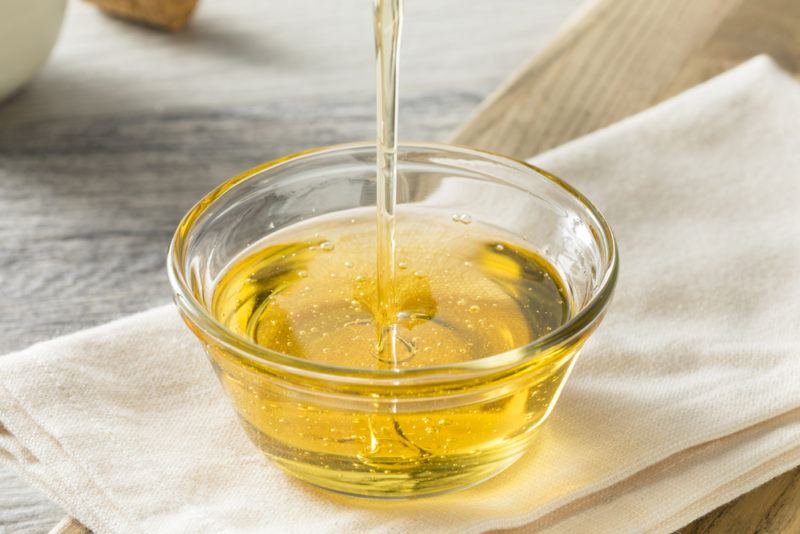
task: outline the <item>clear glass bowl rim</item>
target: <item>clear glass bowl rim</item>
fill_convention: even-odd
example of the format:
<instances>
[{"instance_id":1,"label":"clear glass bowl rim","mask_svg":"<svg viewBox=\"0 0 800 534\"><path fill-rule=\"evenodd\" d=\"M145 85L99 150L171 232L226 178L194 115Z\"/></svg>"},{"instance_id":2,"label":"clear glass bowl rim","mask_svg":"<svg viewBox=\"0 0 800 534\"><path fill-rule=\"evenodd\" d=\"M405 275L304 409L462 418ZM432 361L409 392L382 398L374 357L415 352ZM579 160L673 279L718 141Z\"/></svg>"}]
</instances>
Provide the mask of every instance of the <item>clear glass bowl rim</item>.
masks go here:
<instances>
[{"instance_id":1,"label":"clear glass bowl rim","mask_svg":"<svg viewBox=\"0 0 800 534\"><path fill-rule=\"evenodd\" d=\"M170 244L167 260L167 268L176 306L199 328L221 346L259 365L265 365L307 377L354 383L366 381L396 386L401 385L404 379L443 379L450 381L473 378L477 375L493 373L528 362L544 352L566 343L598 322L610 301L617 279L619 266L618 251L615 238L603 215L582 193L560 178L527 162L496 153L455 144L427 142L400 142L399 150L410 149L464 154L507 165L521 166L525 172L532 172L554 183L577 200L598 221L608 252L606 259L609 266L589 301L575 316L552 332L525 345L505 352L466 362L406 369L373 369L349 367L322 363L296 357L259 346L230 331L214 318L192 292L183 269L182 253L183 237L209 206L236 185L263 172L291 161L315 157L334 152L374 149L375 144L367 141L323 146L297 152L263 163L225 181L197 202L181 220Z\"/></svg>"}]
</instances>

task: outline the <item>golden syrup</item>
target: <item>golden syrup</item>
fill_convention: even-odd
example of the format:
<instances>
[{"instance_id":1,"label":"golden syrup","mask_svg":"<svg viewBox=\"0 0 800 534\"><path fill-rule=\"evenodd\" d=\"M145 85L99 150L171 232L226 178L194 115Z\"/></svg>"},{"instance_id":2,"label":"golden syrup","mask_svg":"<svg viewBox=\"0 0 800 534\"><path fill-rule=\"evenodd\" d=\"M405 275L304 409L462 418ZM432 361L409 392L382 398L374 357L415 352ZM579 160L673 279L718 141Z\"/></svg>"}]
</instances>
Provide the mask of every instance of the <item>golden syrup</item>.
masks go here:
<instances>
[{"instance_id":1,"label":"golden syrup","mask_svg":"<svg viewBox=\"0 0 800 534\"><path fill-rule=\"evenodd\" d=\"M398 65L399 47L402 22L402 0L374 0L374 24L377 84L377 143L376 164L377 207L376 211L377 239L376 261L377 269L376 275L378 322L376 326L378 334L378 350L381 354L381 360L392 366L398 362L399 341L397 337L397 306L395 280L397 268L395 214L396 205L397 153Z\"/></svg>"},{"instance_id":2,"label":"golden syrup","mask_svg":"<svg viewBox=\"0 0 800 534\"><path fill-rule=\"evenodd\" d=\"M299 358L336 366L366 369L409 369L467 362L518 349L552 332L571 317L570 296L557 272L539 255L517 244L513 236L470 220L467 215L417 210L406 213L397 229L397 270L395 282L397 351L392 362L386 362L377 338L382 318L375 261L376 248L374 216L370 210L353 210L291 226L274 234L249 249L226 269L215 285L211 309L215 317L231 331L263 347ZM454 404L421 401L405 404L378 398L374 404L319 399L296 384L287 389L282 378L220 350L211 352L214 363L254 442L297 477L347 493L396 497L423 495L481 480L518 457L531 433L547 414L569 369L578 344L541 356L497 380L515 380L515 386L476 396L474 400ZM488 386L480 382L462 386L461 396ZM422 395L432 397L449 393L431 386ZM308 383L309 391L326 387ZM369 399L369 390L355 393Z\"/></svg>"},{"instance_id":3,"label":"golden syrup","mask_svg":"<svg viewBox=\"0 0 800 534\"><path fill-rule=\"evenodd\" d=\"M468 361L515 349L549 333L569 319L569 300L560 278L541 256L513 244L512 237L474 223L468 226L420 211L398 228L397 270L395 288L398 345L395 364L397 368L424 367ZM215 286L212 313L227 328L263 347L301 358L347 367L386 368L384 356L377 348L376 329L382 318L375 264L374 222L368 217L344 215L318 222L296 225L261 242L259 249L234 262Z\"/></svg>"}]
</instances>

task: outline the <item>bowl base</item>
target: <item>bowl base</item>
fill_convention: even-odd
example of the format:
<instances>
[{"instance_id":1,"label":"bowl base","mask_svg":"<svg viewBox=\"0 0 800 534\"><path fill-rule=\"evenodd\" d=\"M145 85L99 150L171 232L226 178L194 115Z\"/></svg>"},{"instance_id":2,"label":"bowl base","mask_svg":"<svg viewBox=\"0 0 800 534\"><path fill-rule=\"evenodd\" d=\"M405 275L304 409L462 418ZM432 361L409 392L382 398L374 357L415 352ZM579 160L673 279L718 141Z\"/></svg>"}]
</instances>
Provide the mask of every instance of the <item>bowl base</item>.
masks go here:
<instances>
[{"instance_id":1,"label":"bowl base","mask_svg":"<svg viewBox=\"0 0 800 534\"><path fill-rule=\"evenodd\" d=\"M529 447L532 434L521 436L517 439L471 454L441 456L418 459L414 461L386 458L379 462L366 462L362 459L328 454L295 454L300 451L281 450L274 442L265 447L264 435L243 420L246 431L253 441L272 462L292 476L319 488L348 496L384 500L405 500L448 493L472 487L497 475L516 462Z\"/></svg>"}]
</instances>

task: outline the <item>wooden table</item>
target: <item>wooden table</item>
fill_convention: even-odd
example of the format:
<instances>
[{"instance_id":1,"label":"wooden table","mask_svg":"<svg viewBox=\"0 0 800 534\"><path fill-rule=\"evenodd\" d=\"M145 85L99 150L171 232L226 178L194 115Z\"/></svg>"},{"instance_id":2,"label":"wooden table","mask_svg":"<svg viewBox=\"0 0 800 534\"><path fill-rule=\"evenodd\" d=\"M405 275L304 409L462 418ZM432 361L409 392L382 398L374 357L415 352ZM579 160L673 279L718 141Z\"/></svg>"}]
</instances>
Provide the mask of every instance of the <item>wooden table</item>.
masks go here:
<instances>
[{"instance_id":1,"label":"wooden table","mask_svg":"<svg viewBox=\"0 0 800 534\"><path fill-rule=\"evenodd\" d=\"M31 341L92 324L161 302L167 291L162 276L163 248L180 213L215 181L255 162L305 146L369 136L372 131L372 102L344 79L338 92L333 70L308 75L325 90L306 88L293 95L290 81L250 79L247 75L259 58L258 46L226 41L232 37L213 24L183 47L218 47L249 68L231 74L231 88L206 74L212 99L193 92L184 96L162 67L158 79L139 86L144 95L116 83L95 68L88 73L100 78L84 88L98 91L83 100L73 86L64 86L72 102L46 102L37 91L0 112L0 204L12 215L0 223L2 273L15 287L2 315L5 349L19 348ZM592 0L580 10L543 51L497 91L454 137L456 141L526 157L632 114L758 53L767 51L794 73L800 68L800 2L793 0ZM470 3L470 9L452 10L461 0L440 0L428 15L447 14L471 29L470 38L453 44L431 27L417 39L432 39L449 49L436 60L457 65L460 54L484 59L457 75L446 68L411 70L402 119L404 137L442 137L478 99L497 73L485 74L521 45L531 50L547 35L540 14L558 22L572 7L562 0L523 2ZM800 532L800 471L795 469L687 526L682 532ZM120 28L138 44L182 57L163 37ZM12 508L0 520L0 527L42 529L43 521L14 521ZM424 47L405 55L406 63L432 61ZM67 519L57 529L62 532L82 532L81 526ZM120 112L118 89L132 100ZM203 61L186 67L203 75ZM183 87L198 92L203 84L189 83ZM488 27L499 28L492 43ZM52 506L40 517L53 518ZM279 66L291 70L291 61Z\"/></svg>"}]
</instances>

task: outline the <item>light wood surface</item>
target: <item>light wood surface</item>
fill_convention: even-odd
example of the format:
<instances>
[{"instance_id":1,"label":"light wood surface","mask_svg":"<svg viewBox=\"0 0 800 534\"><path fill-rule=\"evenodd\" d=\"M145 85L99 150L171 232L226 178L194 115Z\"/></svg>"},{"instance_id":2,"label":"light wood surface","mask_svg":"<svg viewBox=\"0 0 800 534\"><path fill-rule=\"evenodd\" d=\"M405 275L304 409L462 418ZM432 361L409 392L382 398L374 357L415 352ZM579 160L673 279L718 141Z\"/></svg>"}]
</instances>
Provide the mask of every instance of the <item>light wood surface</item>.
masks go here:
<instances>
[{"instance_id":1,"label":"light wood surface","mask_svg":"<svg viewBox=\"0 0 800 534\"><path fill-rule=\"evenodd\" d=\"M114 98L99 96L95 105L47 102L37 93L31 97L46 105L11 110L0 127L1 203L12 208L13 225L31 225L27 232L0 221L0 237L10 236L9 253L0 259L4 274L24 267L35 258L47 259L15 279L30 278L7 305L21 314L7 325L19 338L2 340L11 349L31 341L114 317L162 301L167 285L160 279L162 251L155 253L154 243L164 245L179 213L221 177L266 158L304 146L367 136L372 132L372 106L344 80L342 93L291 95L287 81L262 81L252 84L286 96L290 103L266 102L251 89L230 88L241 104L219 100L224 88L211 79L212 100L189 94L179 111L152 109L145 96L119 86L132 100L124 113L114 110ZM800 3L795 0L594 0L584 7L547 47L494 94L453 137L457 141L526 157L640 111L757 53L768 52L795 73L800 65ZM686 533L800 532L800 471L795 469L681 529ZM405 90L408 97L402 116L403 137L442 137L477 100L486 80L470 85L458 74L449 92L444 89L448 77L439 69L431 74L429 90L418 74ZM157 78L151 96L159 106L180 105L180 95L167 79ZM333 71L312 74L315 81L332 88ZM62 534L80 534L80 527L67 520L60 526ZM117 87L117 81L99 80L107 89ZM542 35L533 31L528 52ZM51 213L59 213L58 224L51 222ZM518 2L520 12L533 13ZM30 294L37 296L37 303L29 304ZM498 35L498 40L523 42Z\"/></svg>"},{"instance_id":2,"label":"light wood surface","mask_svg":"<svg viewBox=\"0 0 800 534\"><path fill-rule=\"evenodd\" d=\"M373 50L371 0L202 0L187 27L175 36L103 16L92 4L70 0L61 37L49 62L26 90L0 106L0 354L170 301L164 261L169 240L181 216L193 203L221 181L263 161L309 147L371 138L375 134ZM547 43L581 0L498 0L471 2L460 0L407 0L402 62L401 137L408 139L444 139L515 67ZM61 509L6 468L0 467L0 533L47 533L63 516Z\"/></svg>"},{"instance_id":3,"label":"light wood surface","mask_svg":"<svg viewBox=\"0 0 800 534\"><path fill-rule=\"evenodd\" d=\"M474 116L452 137L455 142L487 148L520 157L528 157L634 114L758 54L767 53L796 76L800 71L800 0L671 0L662 2L634 0L594 0L586 5L545 49L483 103ZM788 534L800 533L800 468L796 468L708 514L682 529L681 534L775 533Z\"/></svg>"},{"instance_id":4,"label":"light wood surface","mask_svg":"<svg viewBox=\"0 0 800 534\"><path fill-rule=\"evenodd\" d=\"M84 526L78 521L70 517L64 517L48 534L89 534L91 531Z\"/></svg>"},{"instance_id":5,"label":"light wood surface","mask_svg":"<svg viewBox=\"0 0 800 534\"><path fill-rule=\"evenodd\" d=\"M474 145L522 157L538 153L622 119L713 76L757 54L768 53L794 74L800 71L800 2L795 0L671 0L660 2L629 0L593 0L585 6L556 37L552 43L484 102L473 117L452 137L455 142Z\"/></svg>"},{"instance_id":6,"label":"light wood surface","mask_svg":"<svg viewBox=\"0 0 800 534\"><path fill-rule=\"evenodd\" d=\"M169 31L177 31L183 28L189 20L198 0L88 0L110 15L116 16Z\"/></svg>"}]
</instances>

